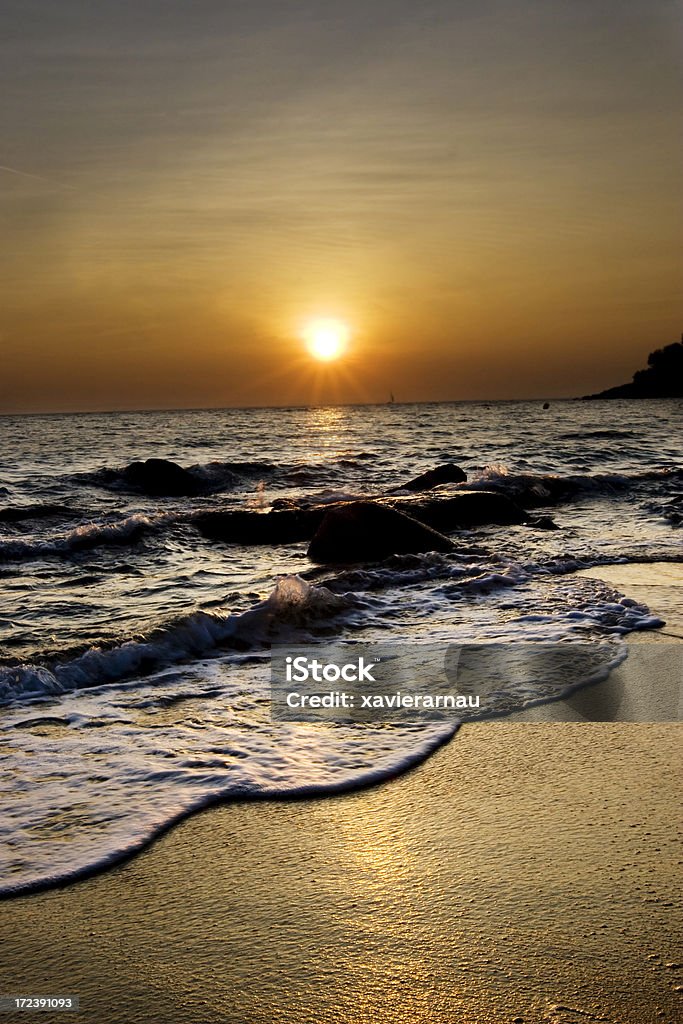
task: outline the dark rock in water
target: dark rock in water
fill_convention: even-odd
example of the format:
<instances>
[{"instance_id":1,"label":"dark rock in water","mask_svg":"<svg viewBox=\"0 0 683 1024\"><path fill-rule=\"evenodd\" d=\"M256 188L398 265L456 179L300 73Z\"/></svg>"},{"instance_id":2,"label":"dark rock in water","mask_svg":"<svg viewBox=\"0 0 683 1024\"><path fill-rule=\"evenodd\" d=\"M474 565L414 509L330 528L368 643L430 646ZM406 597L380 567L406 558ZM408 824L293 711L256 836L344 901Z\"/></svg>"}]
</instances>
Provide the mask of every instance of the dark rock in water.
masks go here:
<instances>
[{"instance_id":1,"label":"dark rock in water","mask_svg":"<svg viewBox=\"0 0 683 1024\"><path fill-rule=\"evenodd\" d=\"M505 495L494 491L462 491L446 496L425 496L418 498L393 498L383 500L394 508L407 513L414 518L436 530L448 532L452 530L490 524L500 524L504 525L526 523L529 517L526 512Z\"/></svg>"},{"instance_id":2,"label":"dark rock in water","mask_svg":"<svg viewBox=\"0 0 683 1024\"><path fill-rule=\"evenodd\" d=\"M452 463L448 463L437 467L420 475L402 486L402 489L413 491L422 491L431 489L443 483L458 482L466 481L467 477L466 473L458 466Z\"/></svg>"},{"instance_id":3,"label":"dark rock in water","mask_svg":"<svg viewBox=\"0 0 683 1024\"><path fill-rule=\"evenodd\" d=\"M348 508L354 505L371 505L400 512L421 524L438 531L448 531L488 524L516 524L528 522L529 517L523 510L506 496L495 492L479 491L463 491L448 496L426 495L418 497L377 498L371 501L345 502L301 508L287 506L266 513L240 510L230 511L209 511L197 515L193 521L202 534L210 539L239 544L284 544L310 540L328 513L339 508Z\"/></svg>"},{"instance_id":4,"label":"dark rock in water","mask_svg":"<svg viewBox=\"0 0 683 1024\"><path fill-rule=\"evenodd\" d=\"M163 459L150 458L142 462L133 462L123 470L122 476L126 482L138 490L150 496L193 496L201 493L203 488L200 481L189 471L170 461Z\"/></svg>"},{"instance_id":5,"label":"dark rock in water","mask_svg":"<svg viewBox=\"0 0 683 1024\"><path fill-rule=\"evenodd\" d=\"M449 552L454 550L454 546L450 540L417 520L387 505L371 501L356 501L333 506L328 509L308 548L308 555L315 562L326 564L340 564L381 560L393 554L412 553L431 551Z\"/></svg>"},{"instance_id":6,"label":"dark rock in water","mask_svg":"<svg viewBox=\"0 0 683 1024\"><path fill-rule=\"evenodd\" d=\"M544 515L544 516L532 516L525 525L535 529L552 530L558 530L562 528L549 516Z\"/></svg>"},{"instance_id":7,"label":"dark rock in water","mask_svg":"<svg viewBox=\"0 0 683 1024\"><path fill-rule=\"evenodd\" d=\"M528 509L559 504L571 499L582 490L591 488L590 477L556 476L548 474L521 473L487 481L487 486L491 491L480 493L496 493L505 497L519 508ZM628 486L626 478L621 484L618 477L614 476L609 480L609 487L614 490Z\"/></svg>"},{"instance_id":8,"label":"dark rock in water","mask_svg":"<svg viewBox=\"0 0 683 1024\"><path fill-rule=\"evenodd\" d=\"M264 513L238 510L234 511L219 511L202 513L194 519L194 523L203 535L211 539L247 545L272 544L284 544L310 540L329 506L323 506L308 510L289 509Z\"/></svg>"},{"instance_id":9,"label":"dark rock in water","mask_svg":"<svg viewBox=\"0 0 683 1024\"><path fill-rule=\"evenodd\" d=\"M302 508L302 503L298 502L294 499L290 498L277 498L272 501L271 506L273 510L280 510L297 511Z\"/></svg>"},{"instance_id":10,"label":"dark rock in water","mask_svg":"<svg viewBox=\"0 0 683 1024\"><path fill-rule=\"evenodd\" d=\"M544 402L542 407L544 411L545 410L548 410L550 407L550 403L546 401L547 402Z\"/></svg>"}]
</instances>

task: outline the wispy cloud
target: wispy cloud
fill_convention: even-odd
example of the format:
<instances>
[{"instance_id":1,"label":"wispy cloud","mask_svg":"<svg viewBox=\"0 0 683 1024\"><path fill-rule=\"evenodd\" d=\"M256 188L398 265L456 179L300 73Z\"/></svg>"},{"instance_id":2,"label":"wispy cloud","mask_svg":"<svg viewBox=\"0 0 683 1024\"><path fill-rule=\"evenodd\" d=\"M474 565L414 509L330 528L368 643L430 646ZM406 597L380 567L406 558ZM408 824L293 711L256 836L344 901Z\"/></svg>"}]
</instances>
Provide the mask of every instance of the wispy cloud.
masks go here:
<instances>
[{"instance_id":1,"label":"wispy cloud","mask_svg":"<svg viewBox=\"0 0 683 1024\"><path fill-rule=\"evenodd\" d=\"M54 187L68 191L79 191L76 187L55 180L51 178L24 171L4 165L0 165L0 171L21 177L46 183Z\"/></svg>"}]
</instances>

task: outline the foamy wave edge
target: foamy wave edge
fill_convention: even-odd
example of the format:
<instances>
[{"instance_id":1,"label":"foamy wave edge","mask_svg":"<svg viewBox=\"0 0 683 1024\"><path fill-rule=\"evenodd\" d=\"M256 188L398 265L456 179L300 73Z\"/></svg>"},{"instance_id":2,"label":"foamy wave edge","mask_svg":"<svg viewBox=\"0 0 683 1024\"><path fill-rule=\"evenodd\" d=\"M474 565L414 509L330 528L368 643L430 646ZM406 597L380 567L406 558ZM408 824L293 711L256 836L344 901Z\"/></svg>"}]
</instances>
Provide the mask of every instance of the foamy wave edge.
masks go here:
<instances>
[{"instance_id":1,"label":"foamy wave edge","mask_svg":"<svg viewBox=\"0 0 683 1024\"><path fill-rule=\"evenodd\" d=\"M467 482L455 485L454 490L496 490L525 506L529 504L547 505L560 504L580 494L590 494L611 493L628 490L641 484L680 479L683 474L681 467L660 467L631 474L613 473L576 474L526 473L510 470L505 466L494 465L488 466Z\"/></svg>"},{"instance_id":2,"label":"foamy wave edge","mask_svg":"<svg viewBox=\"0 0 683 1024\"><path fill-rule=\"evenodd\" d=\"M69 553L108 544L125 544L136 540L145 533L153 531L178 520L178 516L171 514L163 514L155 516L138 513L117 521L100 523L94 522L82 524L67 532L44 539L36 540L6 539L0 540L0 561L28 560L57 555L68 555Z\"/></svg>"},{"instance_id":3,"label":"foamy wave edge","mask_svg":"<svg viewBox=\"0 0 683 1024\"><path fill-rule=\"evenodd\" d=\"M381 784L406 773L425 761L438 749L450 741L461 725L455 721L430 730L430 736L388 765L371 768L363 772L327 783L316 783L289 787L242 787L235 789L225 788L188 802L170 816L149 824L127 843L96 860L69 870L27 879L14 883L0 883L0 900L41 891L85 879L132 858L142 851L184 819L206 808L232 800L275 800L328 798Z\"/></svg>"},{"instance_id":4,"label":"foamy wave edge","mask_svg":"<svg viewBox=\"0 0 683 1024\"><path fill-rule=\"evenodd\" d=\"M273 641L283 642L291 630L313 624L318 619L338 615L352 606L352 598L334 594L323 586L312 586L297 576L287 576L279 581L267 599L243 613L225 616L197 611L155 631L148 639L132 640L108 649L93 648L76 658L50 667L30 664L0 668L0 705L23 699L29 700L117 682L137 674L148 674L169 665L205 654L230 641L239 649Z\"/></svg>"}]
</instances>

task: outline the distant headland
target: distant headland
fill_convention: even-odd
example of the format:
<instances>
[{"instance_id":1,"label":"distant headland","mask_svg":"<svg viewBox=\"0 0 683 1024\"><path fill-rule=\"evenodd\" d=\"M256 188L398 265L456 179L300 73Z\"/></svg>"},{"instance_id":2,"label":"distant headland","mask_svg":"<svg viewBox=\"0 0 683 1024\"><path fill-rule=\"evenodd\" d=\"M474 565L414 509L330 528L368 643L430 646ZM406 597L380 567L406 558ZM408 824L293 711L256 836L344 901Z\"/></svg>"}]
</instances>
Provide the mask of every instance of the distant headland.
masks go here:
<instances>
[{"instance_id":1,"label":"distant headland","mask_svg":"<svg viewBox=\"0 0 683 1024\"><path fill-rule=\"evenodd\" d=\"M616 386L596 394L583 396L583 400L604 399L638 399L683 397L683 335L682 340L650 353L647 360L647 368L636 372L630 383Z\"/></svg>"}]
</instances>

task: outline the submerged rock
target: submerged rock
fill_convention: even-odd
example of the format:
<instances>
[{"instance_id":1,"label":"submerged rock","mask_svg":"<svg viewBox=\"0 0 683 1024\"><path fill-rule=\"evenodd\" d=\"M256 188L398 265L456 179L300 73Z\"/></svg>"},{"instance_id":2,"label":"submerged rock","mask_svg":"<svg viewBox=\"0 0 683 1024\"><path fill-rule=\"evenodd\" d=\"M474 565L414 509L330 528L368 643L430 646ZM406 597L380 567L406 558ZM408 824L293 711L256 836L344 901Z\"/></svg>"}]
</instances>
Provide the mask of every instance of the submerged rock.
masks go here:
<instances>
[{"instance_id":1,"label":"submerged rock","mask_svg":"<svg viewBox=\"0 0 683 1024\"><path fill-rule=\"evenodd\" d=\"M457 483L466 481L467 475L460 467L452 463L448 463L436 467L420 475L402 486L402 489L413 491L422 491L431 489L441 484L455 482Z\"/></svg>"},{"instance_id":2,"label":"submerged rock","mask_svg":"<svg viewBox=\"0 0 683 1024\"><path fill-rule=\"evenodd\" d=\"M530 517L526 524L528 526L535 529L548 530L559 530L562 528L549 516L543 515Z\"/></svg>"},{"instance_id":3,"label":"submerged rock","mask_svg":"<svg viewBox=\"0 0 683 1024\"><path fill-rule=\"evenodd\" d=\"M305 508L296 507L288 503L267 513L241 510L229 511L208 511L195 517L194 523L203 535L211 539L240 544L278 544L293 543L311 539L327 515L335 510L368 505L402 513L404 517L437 531L447 532L487 524L513 524L526 523L529 519L528 514L504 495L495 492L479 491L461 491L448 496L428 495L417 497L380 497L375 499L316 505Z\"/></svg>"},{"instance_id":4,"label":"submerged rock","mask_svg":"<svg viewBox=\"0 0 683 1024\"><path fill-rule=\"evenodd\" d=\"M284 544L310 540L329 506L306 509L286 509L267 512L237 511L212 511L201 514L194 519L194 523L203 535L211 539L240 544Z\"/></svg>"},{"instance_id":5,"label":"submerged rock","mask_svg":"<svg viewBox=\"0 0 683 1024\"><path fill-rule=\"evenodd\" d=\"M526 523L529 517L526 512L505 495L494 491L475 491L462 491L446 496L428 495L419 498L399 497L385 500L393 507L438 530L447 532L461 528L466 529L476 526L492 524L508 525Z\"/></svg>"},{"instance_id":6,"label":"submerged rock","mask_svg":"<svg viewBox=\"0 0 683 1024\"><path fill-rule=\"evenodd\" d=\"M454 550L454 545L448 538L408 515L388 505L372 501L357 501L334 506L327 510L308 548L308 555L315 563L334 564L381 560L393 554L414 553L430 551L450 552Z\"/></svg>"},{"instance_id":7,"label":"submerged rock","mask_svg":"<svg viewBox=\"0 0 683 1024\"><path fill-rule=\"evenodd\" d=\"M173 462L163 459L151 458L144 461L133 462L123 470L121 475L125 482L147 495L154 496L192 496L200 494L203 488L201 482L189 471Z\"/></svg>"}]
</instances>

